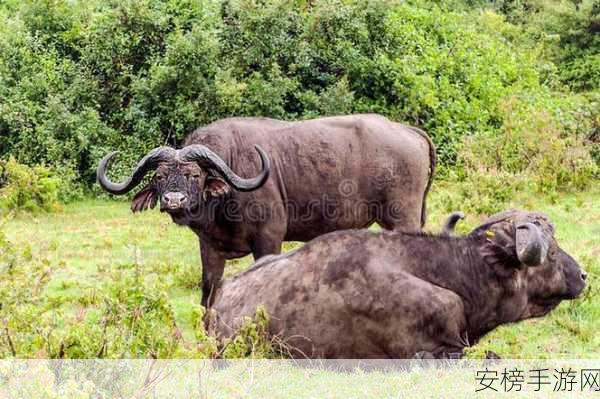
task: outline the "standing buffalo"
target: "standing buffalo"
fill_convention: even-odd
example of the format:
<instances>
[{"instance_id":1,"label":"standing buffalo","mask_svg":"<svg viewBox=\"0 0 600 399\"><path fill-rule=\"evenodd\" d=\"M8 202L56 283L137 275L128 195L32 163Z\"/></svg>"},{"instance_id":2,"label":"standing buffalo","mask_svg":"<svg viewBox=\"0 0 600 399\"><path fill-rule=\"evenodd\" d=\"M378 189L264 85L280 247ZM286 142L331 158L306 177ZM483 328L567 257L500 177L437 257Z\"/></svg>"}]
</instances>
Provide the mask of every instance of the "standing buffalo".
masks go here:
<instances>
[{"instance_id":1,"label":"standing buffalo","mask_svg":"<svg viewBox=\"0 0 600 399\"><path fill-rule=\"evenodd\" d=\"M169 213L175 223L188 226L199 236L203 269L202 286L204 305L210 304L211 294L221 280L226 259L238 258L252 253L257 260L266 254L279 254L283 240L305 241L335 230L367 227L375 221L387 229L419 230L425 221L425 199L431 183L436 160L434 147L427 135L419 129L396 123L376 114L324 118L291 123L263 118L235 118L220 120L197 130L188 137L179 151L166 146L154 149L140 161L130 178L121 183L112 183L106 176L107 165L115 153L108 154L98 165L98 180L103 189L113 194L125 194L138 185L147 173L156 172L150 182L135 195L131 206L134 212L154 207L159 200L161 210ZM248 180L239 176L254 176Z\"/></svg>"},{"instance_id":2,"label":"standing buffalo","mask_svg":"<svg viewBox=\"0 0 600 399\"><path fill-rule=\"evenodd\" d=\"M556 244L553 225L544 214L530 212L510 211L495 215L465 237L435 236L417 233L352 230L325 235L290 253L266 257L244 272L224 282L215 299L208 328L223 338L231 336L244 318L253 315L257 306L263 306L270 316L269 332L285 344L294 356L316 358L366 358L457 357L462 355L464 348L477 342L482 336L500 325L547 314L563 300L577 298L584 288L586 275L575 261Z\"/></svg>"}]
</instances>

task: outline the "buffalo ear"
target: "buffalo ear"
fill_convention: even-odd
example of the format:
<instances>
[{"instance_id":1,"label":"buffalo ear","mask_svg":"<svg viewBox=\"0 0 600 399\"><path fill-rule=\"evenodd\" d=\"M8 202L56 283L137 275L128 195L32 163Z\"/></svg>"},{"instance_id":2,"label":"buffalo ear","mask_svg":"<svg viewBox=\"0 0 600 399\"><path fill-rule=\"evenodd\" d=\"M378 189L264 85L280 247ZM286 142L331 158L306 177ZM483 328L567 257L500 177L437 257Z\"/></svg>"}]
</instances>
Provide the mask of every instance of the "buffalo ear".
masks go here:
<instances>
[{"instance_id":1,"label":"buffalo ear","mask_svg":"<svg viewBox=\"0 0 600 399\"><path fill-rule=\"evenodd\" d=\"M132 212L139 212L145 210L149 208L154 208L157 203L157 194L155 189L149 185L145 187L135 195L132 201L131 208Z\"/></svg>"},{"instance_id":2,"label":"buffalo ear","mask_svg":"<svg viewBox=\"0 0 600 399\"><path fill-rule=\"evenodd\" d=\"M518 258L516 251L514 227L512 222L502 222L495 224L482 232L482 238L483 242L480 248L480 252L484 260L488 265L493 266L498 270L508 270L522 267L521 263Z\"/></svg>"},{"instance_id":3,"label":"buffalo ear","mask_svg":"<svg viewBox=\"0 0 600 399\"><path fill-rule=\"evenodd\" d=\"M212 176L208 176L206 179L205 185L203 193L203 199L207 199L209 197L216 197L224 195L231 191L231 186L221 178Z\"/></svg>"}]
</instances>

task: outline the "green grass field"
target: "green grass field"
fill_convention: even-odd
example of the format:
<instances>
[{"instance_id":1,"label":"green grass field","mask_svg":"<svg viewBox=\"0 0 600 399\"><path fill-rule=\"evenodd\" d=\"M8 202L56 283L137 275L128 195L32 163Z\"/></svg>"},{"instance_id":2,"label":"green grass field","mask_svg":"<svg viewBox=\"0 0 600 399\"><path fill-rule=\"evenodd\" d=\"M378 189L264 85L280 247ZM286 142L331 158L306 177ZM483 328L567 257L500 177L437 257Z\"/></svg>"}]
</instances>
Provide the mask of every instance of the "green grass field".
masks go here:
<instances>
[{"instance_id":1,"label":"green grass field","mask_svg":"<svg viewBox=\"0 0 600 399\"><path fill-rule=\"evenodd\" d=\"M5 259L0 263L4 295L10 297L1 309L0 357L170 357L207 357L213 344L201 331L200 291L196 288L200 277L199 247L195 235L187 229L175 226L167 215L154 211L132 215L128 203L101 199L90 199L65 206L58 214L22 215L7 219L0 225L10 245L2 253ZM521 207L546 211L556 225L558 243L575 258L589 274L589 283L584 296L575 301L565 302L547 317L502 327L491 333L469 351L469 357L481 357L485 350L492 350L504 358L600 358L600 259L600 190L596 187L586 192L559 196L552 201L529 194L518 200ZM428 231L437 231L445 217L446 211L434 189L429 201ZM252 263L251 256L228 263L226 277L239 272ZM469 215L458 230L465 232L477 224L481 217ZM300 243L287 243L285 249L289 250Z\"/></svg>"}]
</instances>

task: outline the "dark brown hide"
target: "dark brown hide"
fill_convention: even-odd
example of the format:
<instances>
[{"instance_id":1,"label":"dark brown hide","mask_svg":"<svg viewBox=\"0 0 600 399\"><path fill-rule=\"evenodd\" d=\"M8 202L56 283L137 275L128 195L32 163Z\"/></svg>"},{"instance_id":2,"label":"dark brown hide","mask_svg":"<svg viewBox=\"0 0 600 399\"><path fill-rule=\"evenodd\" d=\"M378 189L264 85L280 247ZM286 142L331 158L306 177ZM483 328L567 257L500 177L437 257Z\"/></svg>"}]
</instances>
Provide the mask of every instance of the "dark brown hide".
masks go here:
<instances>
[{"instance_id":1,"label":"dark brown hide","mask_svg":"<svg viewBox=\"0 0 600 399\"><path fill-rule=\"evenodd\" d=\"M263 306L270 316L270 332L295 349L291 352L297 357L326 358L410 358L425 353L437 358L460 356L464 348L475 343L480 337L500 325L546 314L562 300L578 297L585 286L585 275L575 261L558 247L553 237L554 229L545 214L513 211L494 216L466 237L433 236L416 233L357 230L337 232L320 237L289 253L265 258L246 271L224 282L215 300L212 327L222 339L231 336L244 317L253 315L258 305ZM549 248L542 264L526 267L518 261L515 246L515 227L526 222L538 226Z\"/></svg>"}]
</instances>

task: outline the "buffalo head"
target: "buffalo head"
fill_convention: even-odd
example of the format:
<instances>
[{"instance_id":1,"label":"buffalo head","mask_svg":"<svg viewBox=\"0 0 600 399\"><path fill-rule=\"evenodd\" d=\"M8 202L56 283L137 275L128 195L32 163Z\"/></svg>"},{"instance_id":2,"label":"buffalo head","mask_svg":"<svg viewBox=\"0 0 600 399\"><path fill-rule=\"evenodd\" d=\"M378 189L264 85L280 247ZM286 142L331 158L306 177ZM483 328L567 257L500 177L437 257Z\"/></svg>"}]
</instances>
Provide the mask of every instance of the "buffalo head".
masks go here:
<instances>
[{"instance_id":1,"label":"buffalo head","mask_svg":"<svg viewBox=\"0 0 600 399\"><path fill-rule=\"evenodd\" d=\"M527 307L521 319L545 315L554 308L564 299L573 299L579 296L585 287L586 274L572 257L559 247L554 237L554 227L546 215L538 212L506 211L491 217L469 235L480 242L479 250L485 262L496 270L499 275L516 279L515 284L523 284L527 294Z\"/></svg>"},{"instance_id":2,"label":"buffalo head","mask_svg":"<svg viewBox=\"0 0 600 399\"><path fill-rule=\"evenodd\" d=\"M230 192L232 188L239 191L250 191L260 188L267 180L270 170L269 160L265 152L259 146L255 146L261 160L262 171L255 178L245 179L235 174L221 158L205 146L196 144L188 146L178 150L168 147L159 147L152 150L138 163L131 176L121 183L114 183L107 178L106 171L108 164L118 152L113 152L107 155L101 160L97 169L97 176L99 183L104 190L112 194L119 195L129 192L139 184L147 173L154 171L154 175L150 182L134 196L131 208L134 213L150 208L154 208L159 200L161 211L169 213L175 220L187 214L197 212L200 206L214 197L220 197Z\"/></svg>"}]
</instances>

